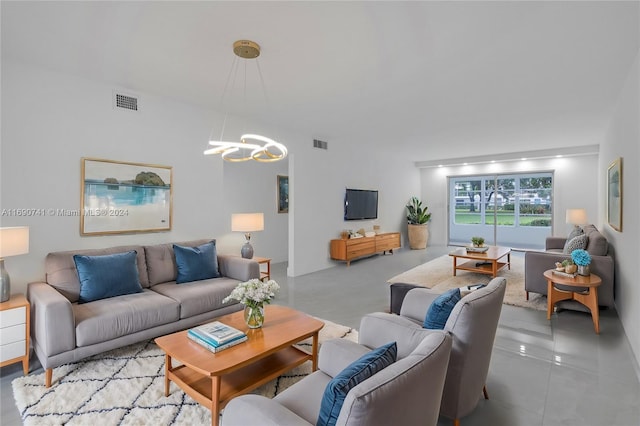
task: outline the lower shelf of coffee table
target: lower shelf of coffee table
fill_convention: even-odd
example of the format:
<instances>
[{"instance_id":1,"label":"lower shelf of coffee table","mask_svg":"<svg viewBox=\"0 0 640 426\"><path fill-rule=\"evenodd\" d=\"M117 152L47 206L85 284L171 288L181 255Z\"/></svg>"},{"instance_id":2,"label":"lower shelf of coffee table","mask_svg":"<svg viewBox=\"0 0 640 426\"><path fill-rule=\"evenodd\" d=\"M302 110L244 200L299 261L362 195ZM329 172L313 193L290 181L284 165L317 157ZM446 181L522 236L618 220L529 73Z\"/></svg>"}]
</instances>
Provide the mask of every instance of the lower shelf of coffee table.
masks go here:
<instances>
[{"instance_id":1,"label":"lower shelf of coffee table","mask_svg":"<svg viewBox=\"0 0 640 426\"><path fill-rule=\"evenodd\" d=\"M276 378L286 372L312 359L310 354L296 347L292 346L279 351L255 362L226 374L222 375L219 400L221 409L230 400L235 397L246 393ZM169 379L174 382L189 395L201 404L210 407L212 403L212 379L184 365L180 365L173 368L169 373Z\"/></svg>"},{"instance_id":2,"label":"lower shelf of coffee table","mask_svg":"<svg viewBox=\"0 0 640 426\"><path fill-rule=\"evenodd\" d=\"M483 261L475 260L473 261L469 261L456 266L456 270L462 270L480 273L485 274L493 275L492 265L490 262L480 265L476 266L476 264ZM502 262L497 262L497 271L499 271L508 265L508 263Z\"/></svg>"}]
</instances>

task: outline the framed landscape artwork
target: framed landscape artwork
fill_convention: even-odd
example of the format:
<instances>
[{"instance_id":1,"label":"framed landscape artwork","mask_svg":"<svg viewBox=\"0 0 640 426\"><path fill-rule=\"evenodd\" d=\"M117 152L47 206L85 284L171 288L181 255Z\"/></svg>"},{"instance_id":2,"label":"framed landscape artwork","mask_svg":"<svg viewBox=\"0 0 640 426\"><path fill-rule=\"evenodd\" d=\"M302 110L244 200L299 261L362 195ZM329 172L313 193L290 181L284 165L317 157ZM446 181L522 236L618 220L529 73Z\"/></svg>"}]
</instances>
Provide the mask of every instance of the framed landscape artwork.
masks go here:
<instances>
[{"instance_id":1,"label":"framed landscape artwork","mask_svg":"<svg viewBox=\"0 0 640 426\"><path fill-rule=\"evenodd\" d=\"M166 166L88 158L82 158L81 169L81 235L96 235L169 231L172 225L172 167Z\"/></svg>"},{"instance_id":2,"label":"framed landscape artwork","mask_svg":"<svg viewBox=\"0 0 640 426\"><path fill-rule=\"evenodd\" d=\"M622 158L618 158L612 162L608 168L607 177L607 218L609 225L617 231L622 232L622 217L623 195L622 166Z\"/></svg>"},{"instance_id":3,"label":"framed landscape artwork","mask_svg":"<svg viewBox=\"0 0 640 426\"><path fill-rule=\"evenodd\" d=\"M289 193L288 182L289 184L288 176L278 175L277 178L277 197L278 213L288 213L289 205Z\"/></svg>"}]
</instances>

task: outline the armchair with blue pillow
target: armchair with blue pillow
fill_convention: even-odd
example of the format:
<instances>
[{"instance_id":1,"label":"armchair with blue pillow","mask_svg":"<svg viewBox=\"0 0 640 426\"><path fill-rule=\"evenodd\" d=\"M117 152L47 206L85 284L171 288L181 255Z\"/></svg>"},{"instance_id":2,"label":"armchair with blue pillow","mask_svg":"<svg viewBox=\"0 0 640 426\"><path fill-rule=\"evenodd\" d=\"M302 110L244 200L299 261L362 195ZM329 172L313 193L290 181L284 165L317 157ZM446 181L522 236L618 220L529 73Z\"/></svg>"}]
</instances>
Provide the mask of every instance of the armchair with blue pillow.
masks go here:
<instances>
[{"instance_id":1,"label":"armchair with blue pillow","mask_svg":"<svg viewBox=\"0 0 640 426\"><path fill-rule=\"evenodd\" d=\"M361 338L383 341L395 335L409 336L418 334L440 332L426 327L438 328L442 326L443 330L452 337L452 350L439 414L454 420L454 425L459 425L461 418L471 413L475 408L482 394L488 399L486 384L494 341L506 288L506 279L502 277L493 278L486 286L456 289L440 294L426 288L416 287L409 290L403 300L399 314L378 313L370 314L363 318L362 325L365 330L378 330L375 337L365 335ZM460 290L466 293L458 300Z\"/></svg>"},{"instance_id":2,"label":"armchair with blue pillow","mask_svg":"<svg viewBox=\"0 0 640 426\"><path fill-rule=\"evenodd\" d=\"M389 323L392 329L388 333L378 327L385 327L384 321L373 323L362 319L358 343L341 339L329 340L320 346L318 370L303 379L272 399L257 395L245 395L232 399L224 409L221 422L225 426L258 424L262 426L289 425L317 425L328 426L337 424L354 426L381 425L436 425L451 348L451 337L444 332L424 329L396 333L396 325Z\"/></svg>"}]
</instances>

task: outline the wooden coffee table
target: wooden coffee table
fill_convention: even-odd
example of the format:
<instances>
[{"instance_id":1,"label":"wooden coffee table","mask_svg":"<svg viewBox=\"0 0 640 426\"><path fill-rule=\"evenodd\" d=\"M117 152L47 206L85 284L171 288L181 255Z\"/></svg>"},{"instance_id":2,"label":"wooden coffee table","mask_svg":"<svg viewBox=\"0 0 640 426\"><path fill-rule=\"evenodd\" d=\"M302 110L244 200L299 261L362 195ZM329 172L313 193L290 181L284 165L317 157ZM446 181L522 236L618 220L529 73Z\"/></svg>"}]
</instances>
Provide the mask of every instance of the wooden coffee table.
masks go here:
<instances>
[{"instance_id":1,"label":"wooden coffee table","mask_svg":"<svg viewBox=\"0 0 640 426\"><path fill-rule=\"evenodd\" d=\"M578 275L574 277L566 277L558 274L554 274L552 270L546 270L543 275L547 280L548 285L547 292L548 307L547 312L547 319L550 320L555 304L560 301L567 300L574 300L582 304L590 309L596 335L599 334L599 313L597 288L602 282L600 277L594 274L587 276ZM553 284L569 287L574 287L576 290L568 289L559 289Z\"/></svg>"},{"instance_id":2,"label":"wooden coffee table","mask_svg":"<svg viewBox=\"0 0 640 426\"><path fill-rule=\"evenodd\" d=\"M165 353L165 396L169 396L169 386L171 380L195 400L211 410L212 418L212 425L218 425L220 411L232 398L246 393L260 386L311 359L313 371L317 370L318 334L324 323L299 311L283 306L266 305L265 310L265 322L263 327L258 329L249 329L244 322L242 311L219 317L217 320L243 331L248 335L249 339L245 342L219 352L213 353L187 338L187 330L154 339L156 343ZM312 349L311 354L294 345L310 337L312 338ZM179 361L183 364L173 367L172 359Z\"/></svg>"},{"instance_id":3,"label":"wooden coffee table","mask_svg":"<svg viewBox=\"0 0 640 426\"><path fill-rule=\"evenodd\" d=\"M463 270L491 275L494 279L497 275L498 271L506 267L510 270L510 259L511 249L507 247L490 246L487 251L483 253L475 252L467 252L466 248L459 248L448 254L453 257L453 276L456 276L457 270ZM456 263L458 258L469 259L472 261L467 261L461 264ZM500 260L506 257L506 262Z\"/></svg>"}]
</instances>

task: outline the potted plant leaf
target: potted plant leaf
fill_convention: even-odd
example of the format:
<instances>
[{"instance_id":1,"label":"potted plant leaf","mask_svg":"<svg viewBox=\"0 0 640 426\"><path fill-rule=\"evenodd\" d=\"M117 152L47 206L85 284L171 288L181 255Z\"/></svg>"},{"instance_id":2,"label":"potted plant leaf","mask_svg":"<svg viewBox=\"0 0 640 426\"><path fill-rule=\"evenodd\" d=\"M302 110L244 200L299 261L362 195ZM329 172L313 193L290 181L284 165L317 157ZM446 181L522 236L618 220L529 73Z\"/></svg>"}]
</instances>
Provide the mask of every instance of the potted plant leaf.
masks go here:
<instances>
[{"instance_id":1,"label":"potted plant leaf","mask_svg":"<svg viewBox=\"0 0 640 426\"><path fill-rule=\"evenodd\" d=\"M421 201L416 197L412 197L406 206L408 226L408 234L409 244L411 249L425 249L427 244L428 236L428 227L427 223L431 217L431 213L427 212L428 207L423 207Z\"/></svg>"}]
</instances>

